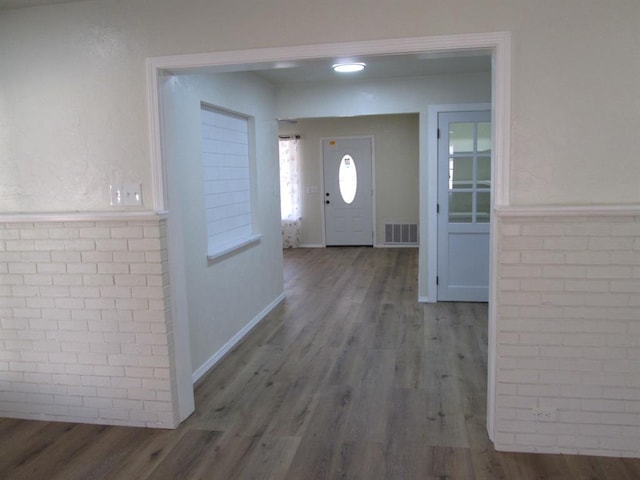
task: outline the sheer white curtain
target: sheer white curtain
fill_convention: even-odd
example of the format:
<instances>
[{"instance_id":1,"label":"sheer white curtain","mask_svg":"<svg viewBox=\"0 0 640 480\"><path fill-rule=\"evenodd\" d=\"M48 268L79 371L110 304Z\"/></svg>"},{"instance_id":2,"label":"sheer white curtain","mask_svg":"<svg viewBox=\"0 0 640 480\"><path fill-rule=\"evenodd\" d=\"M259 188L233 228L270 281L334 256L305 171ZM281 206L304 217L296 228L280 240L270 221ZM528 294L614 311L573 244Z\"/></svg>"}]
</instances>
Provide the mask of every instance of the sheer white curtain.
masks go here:
<instances>
[{"instance_id":1,"label":"sheer white curtain","mask_svg":"<svg viewBox=\"0 0 640 480\"><path fill-rule=\"evenodd\" d=\"M279 143L280 161L280 179L281 211L283 248L298 248L300 241L300 227L301 223L300 212L299 168L298 141L294 138L290 139L280 139Z\"/></svg>"}]
</instances>

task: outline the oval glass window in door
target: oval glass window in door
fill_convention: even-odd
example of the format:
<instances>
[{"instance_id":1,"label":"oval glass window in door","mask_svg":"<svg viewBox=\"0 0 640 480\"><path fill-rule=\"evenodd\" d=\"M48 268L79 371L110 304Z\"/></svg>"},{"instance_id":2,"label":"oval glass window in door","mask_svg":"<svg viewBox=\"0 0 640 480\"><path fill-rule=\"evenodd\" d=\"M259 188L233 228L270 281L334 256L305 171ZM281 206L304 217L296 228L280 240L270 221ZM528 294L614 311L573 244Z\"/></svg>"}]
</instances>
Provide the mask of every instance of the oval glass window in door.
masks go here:
<instances>
[{"instance_id":1,"label":"oval glass window in door","mask_svg":"<svg viewBox=\"0 0 640 480\"><path fill-rule=\"evenodd\" d=\"M352 157L348 154L345 154L342 159L339 166L339 170L338 174L339 178L339 185L340 193L344 202L347 204L351 204L355 198L357 190L357 171L355 163Z\"/></svg>"}]
</instances>

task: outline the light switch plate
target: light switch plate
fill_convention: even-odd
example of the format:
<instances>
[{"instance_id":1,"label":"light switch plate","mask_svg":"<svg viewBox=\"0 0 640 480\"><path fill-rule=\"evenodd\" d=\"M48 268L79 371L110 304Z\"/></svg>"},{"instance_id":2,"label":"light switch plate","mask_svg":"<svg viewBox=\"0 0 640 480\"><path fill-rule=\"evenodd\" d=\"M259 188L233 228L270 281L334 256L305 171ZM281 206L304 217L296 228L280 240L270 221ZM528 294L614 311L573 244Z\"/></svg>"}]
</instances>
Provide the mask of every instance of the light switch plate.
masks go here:
<instances>
[{"instance_id":1,"label":"light switch plate","mask_svg":"<svg viewBox=\"0 0 640 480\"><path fill-rule=\"evenodd\" d=\"M142 206L141 183L123 183L121 193L122 191L122 206Z\"/></svg>"},{"instance_id":2,"label":"light switch plate","mask_svg":"<svg viewBox=\"0 0 640 480\"><path fill-rule=\"evenodd\" d=\"M122 187L118 185L111 185L109 186L110 194L110 206L121 206L122 204Z\"/></svg>"}]
</instances>

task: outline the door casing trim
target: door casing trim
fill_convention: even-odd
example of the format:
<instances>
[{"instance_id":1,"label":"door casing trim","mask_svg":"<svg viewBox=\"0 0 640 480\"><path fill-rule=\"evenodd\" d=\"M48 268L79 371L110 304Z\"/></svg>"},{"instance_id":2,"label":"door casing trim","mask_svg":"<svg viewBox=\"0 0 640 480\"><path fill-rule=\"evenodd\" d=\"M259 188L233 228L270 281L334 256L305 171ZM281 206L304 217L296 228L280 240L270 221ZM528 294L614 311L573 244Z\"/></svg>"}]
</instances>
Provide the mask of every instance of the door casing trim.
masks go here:
<instances>
[{"instance_id":1,"label":"door casing trim","mask_svg":"<svg viewBox=\"0 0 640 480\"><path fill-rule=\"evenodd\" d=\"M511 33L507 31L391 39L255 49L155 57L146 59L150 156L152 179L152 195L156 212L170 211L166 194L166 167L162 151L162 129L159 81L164 74L176 71L207 67L238 66L268 61L299 60L340 56L416 53L433 53L487 51L492 54L492 109L494 168L494 189L493 208L509 207L509 164L511 125ZM169 268L169 281L171 285L171 315L173 320L174 344L173 352L169 352L175 374L176 415L181 421L193 411L193 393L188 324L187 317L178 305L186 303L185 279ZM493 440L495 418L496 320L497 280L496 276L497 240L495 233L495 222L491 222L490 294L488 328L488 372L487 425L489 438ZM420 190L420 225L421 251L429 246L421 240L426 238L429 207L425 192ZM167 231L169 257L181 254L172 241L172 231ZM429 300L429 292L420 289L424 282L419 280L419 300ZM425 271L426 262L419 268ZM181 283L178 289L175 283Z\"/></svg>"}]
</instances>

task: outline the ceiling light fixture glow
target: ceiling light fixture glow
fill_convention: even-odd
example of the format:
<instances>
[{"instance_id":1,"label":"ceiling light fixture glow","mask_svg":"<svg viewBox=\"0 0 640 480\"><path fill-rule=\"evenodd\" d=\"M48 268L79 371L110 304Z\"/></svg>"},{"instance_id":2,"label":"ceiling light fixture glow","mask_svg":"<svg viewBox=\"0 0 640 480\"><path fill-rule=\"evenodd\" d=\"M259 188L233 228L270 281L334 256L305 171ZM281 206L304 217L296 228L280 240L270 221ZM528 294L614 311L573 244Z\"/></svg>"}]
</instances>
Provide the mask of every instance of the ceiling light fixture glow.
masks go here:
<instances>
[{"instance_id":1,"label":"ceiling light fixture glow","mask_svg":"<svg viewBox=\"0 0 640 480\"><path fill-rule=\"evenodd\" d=\"M367 64L359 62L360 63L345 63L335 64L331 67L335 72L342 73L351 73L358 72L363 70Z\"/></svg>"}]
</instances>

